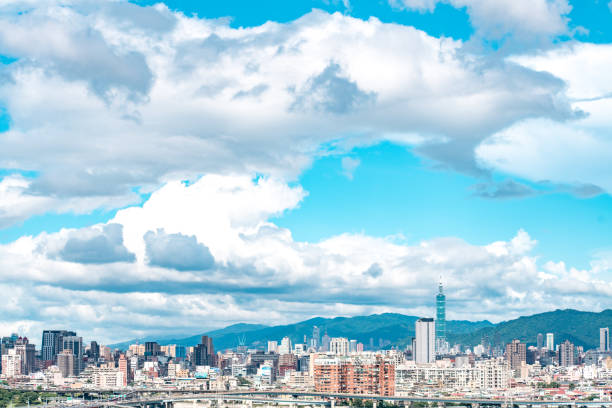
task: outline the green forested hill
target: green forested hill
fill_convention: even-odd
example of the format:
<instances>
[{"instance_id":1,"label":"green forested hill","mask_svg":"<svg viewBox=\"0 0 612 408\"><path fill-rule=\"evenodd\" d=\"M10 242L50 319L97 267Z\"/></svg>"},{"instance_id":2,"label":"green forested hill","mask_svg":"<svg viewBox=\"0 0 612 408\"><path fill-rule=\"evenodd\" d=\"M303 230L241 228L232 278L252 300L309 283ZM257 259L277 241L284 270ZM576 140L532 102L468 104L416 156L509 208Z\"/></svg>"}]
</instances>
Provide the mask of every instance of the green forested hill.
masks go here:
<instances>
[{"instance_id":1,"label":"green forested hill","mask_svg":"<svg viewBox=\"0 0 612 408\"><path fill-rule=\"evenodd\" d=\"M418 317L391 313L366 316L340 317L330 319L318 317L290 325L269 326L246 324L240 324L229 326L223 329L203 333L212 337L217 350L235 347L241 342L250 347L265 347L268 340L280 340L287 335L294 342L302 342L305 334L309 339L312 335L313 326L319 326L321 337L326 331L330 337L346 337L360 341L367 346L371 337L377 347L380 339L389 341L390 345L401 346L409 344L414 334L415 323ZM451 344L459 343L468 346L473 346L480 343L484 336L493 344L506 343L514 339L519 339L530 344L535 344L538 333L554 332L556 344L568 339L575 344L590 348L596 348L599 344L599 327L612 327L612 309L597 313L567 309L537 314L502 322L495 325L487 321L472 322L468 321L447 321L448 338ZM189 346L199 343L202 333L190 337L175 339L158 339L160 344L178 344ZM123 349L135 341L131 341L112 345ZM148 337L147 341L156 340Z\"/></svg>"},{"instance_id":2,"label":"green forested hill","mask_svg":"<svg viewBox=\"0 0 612 408\"><path fill-rule=\"evenodd\" d=\"M583 346L587 349L599 347L599 327L612 327L612 310L608 309L599 313L578 311L571 309L566 309L526 316L513 320L502 322L494 326L480 329L472 332L451 336L451 340L458 343L472 345L480 343L482 338L486 336L492 343L506 343L516 339L535 345L537 340L537 333L554 333L556 345L568 339L577 345Z\"/></svg>"},{"instance_id":3,"label":"green forested hill","mask_svg":"<svg viewBox=\"0 0 612 408\"><path fill-rule=\"evenodd\" d=\"M312 335L314 325L318 326L322 337L326 330L330 337L346 337L357 340L368 346L371 337L378 347L379 339L387 340L393 345L403 345L409 343L414 334L415 323L418 317L391 313L386 313L367 316L341 317L330 319L319 317L293 324L274 326L248 325L247 324L235 325L219 330L203 333L212 337L217 350L236 347L242 340L248 346L262 347L266 346L268 340L275 340L279 341L286 336L290 337L293 342L302 342L305 334L309 339ZM468 333L484 327L493 326L489 321L472 322L466 321L447 321L448 332ZM179 339L167 339L159 340L159 344L179 344L189 346L199 343L202 334ZM130 341L112 345L113 347L124 348L134 341Z\"/></svg>"}]
</instances>

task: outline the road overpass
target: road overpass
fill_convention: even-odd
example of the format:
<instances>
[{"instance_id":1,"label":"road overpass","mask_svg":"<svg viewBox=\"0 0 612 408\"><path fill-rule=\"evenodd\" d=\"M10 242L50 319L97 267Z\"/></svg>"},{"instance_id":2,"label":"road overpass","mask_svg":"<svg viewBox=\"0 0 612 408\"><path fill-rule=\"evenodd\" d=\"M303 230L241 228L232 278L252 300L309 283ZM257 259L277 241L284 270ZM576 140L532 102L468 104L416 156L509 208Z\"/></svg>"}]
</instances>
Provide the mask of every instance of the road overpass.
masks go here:
<instances>
[{"instance_id":1,"label":"road overpass","mask_svg":"<svg viewBox=\"0 0 612 408\"><path fill-rule=\"evenodd\" d=\"M283 390L248 390L215 392L215 391L150 389L124 390L94 390L88 389L74 390L35 390L41 392L54 392L65 395L86 394L92 395L114 393L116 397L107 399L90 401L80 405L84 408L102 406L150 408L173 408L174 404L180 402L209 402L217 405L221 402L245 403L249 407L255 404L301 406L307 405L314 406L329 406L333 407L338 403L344 405L344 401L355 400L365 400L372 401L375 408L378 402L385 401L399 406L408 407L425 404L436 407L455 406L469 406L473 408L583 408L612 408L612 401L594 401L553 399L541 400L537 399L527 400L505 398L443 397L406 396L393 396L339 393L326 393Z\"/></svg>"},{"instance_id":2,"label":"road overpass","mask_svg":"<svg viewBox=\"0 0 612 408\"><path fill-rule=\"evenodd\" d=\"M367 400L373 402L373 408L376 408L377 402L383 401L405 407L411 407L419 403L435 407L458 406L469 406L473 408L583 408L612 408L612 401L586 401L560 400L530 400L475 398L454 398L407 396L391 396L337 393L300 392L283 390L271 390L267 391L233 391L186 396L171 396L123 401L117 405L123 407L154 408L173 408L174 403L181 402L246 402L250 408L254 404L283 405L296 406L301 405L334 407L337 403L352 400Z\"/></svg>"}]
</instances>

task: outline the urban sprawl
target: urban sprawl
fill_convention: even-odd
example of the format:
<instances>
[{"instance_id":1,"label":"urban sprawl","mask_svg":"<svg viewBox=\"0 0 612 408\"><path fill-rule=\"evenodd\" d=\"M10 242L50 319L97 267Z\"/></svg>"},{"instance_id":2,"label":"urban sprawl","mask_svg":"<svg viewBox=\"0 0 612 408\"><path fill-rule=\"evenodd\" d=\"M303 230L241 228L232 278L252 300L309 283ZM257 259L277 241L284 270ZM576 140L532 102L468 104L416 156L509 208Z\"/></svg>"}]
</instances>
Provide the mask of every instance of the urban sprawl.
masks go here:
<instances>
[{"instance_id":1,"label":"urban sprawl","mask_svg":"<svg viewBox=\"0 0 612 408\"><path fill-rule=\"evenodd\" d=\"M178 345L160 345L156 342L133 344L123 350L110 348L93 341L86 347L76 332L68 330L44 330L42 336L42 346L39 351L28 339L17 334L2 338L1 351L2 356L1 377L5 385L15 389L58 390L135 390L142 389L200 391L261 390L284 390L309 391L327 394L358 394L384 396L413 396L451 398L457 397L499 399L571 401L610 401L612 394L612 355L610 351L609 328L600 328L600 345L598 349L585 350L566 339L556 339L552 333L538 333L536 346L516 340L502 346L492 344L486 339L471 349L448 343L446 333L446 300L441 283L436 298L436 318L421 318L416 323L414 340L404 349L376 349L372 340L367 346L355 340L331 336L316 326L312 327L312 334L296 344L287 337L267 342L267 349L251 349L243 345L231 350L215 352L212 337L202 336L200 344L189 347Z\"/></svg>"}]
</instances>

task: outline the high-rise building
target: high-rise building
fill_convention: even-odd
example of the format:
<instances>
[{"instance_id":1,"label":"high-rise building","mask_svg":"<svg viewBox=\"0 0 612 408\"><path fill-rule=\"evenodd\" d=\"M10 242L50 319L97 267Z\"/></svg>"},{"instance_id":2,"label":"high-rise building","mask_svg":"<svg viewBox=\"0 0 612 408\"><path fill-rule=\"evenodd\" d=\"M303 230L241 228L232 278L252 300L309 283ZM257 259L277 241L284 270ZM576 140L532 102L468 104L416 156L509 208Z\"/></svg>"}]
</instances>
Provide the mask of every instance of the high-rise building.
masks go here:
<instances>
[{"instance_id":1,"label":"high-rise building","mask_svg":"<svg viewBox=\"0 0 612 408\"><path fill-rule=\"evenodd\" d=\"M318 350L320 346L320 329L317 327L319 326L313 326L313 329L311 345L315 350Z\"/></svg>"},{"instance_id":2,"label":"high-rise building","mask_svg":"<svg viewBox=\"0 0 612 408\"><path fill-rule=\"evenodd\" d=\"M97 342L95 341L91 341L90 345L89 356L93 361L97 361L99 359L100 355L100 348Z\"/></svg>"},{"instance_id":3,"label":"high-rise building","mask_svg":"<svg viewBox=\"0 0 612 408\"><path fill-rule=\"evenodd\" d=\"M2 362L1 360L2 368L2 372L3 376L11 378L22 375L22 359L20 354L13 348L8 350L6 354L2 355Z\"/></svg>"},{"instance_id":4,"label":"high-rise building","mask_svg":"<svg viewBox=\"0 0 612 408\"><path fill-rule=\"evenodd\" d=\"M75 356L72 351L73 350L68 349L64 349L61 353L57 355L57 364L60 371L63 377L65 378L77 375L76 371Z\"/></svg>"},{"instance_id":5,"label":"high-rise building","mask_svg":"<svg viewBox=\"0 0 612 408\"><path fill-rule=\"evenodd\" d=\"M83 369L82 365L83 357L83 352L82 337L76 336L63 336L62 339L63 346L62 349L62 353L67 350L71 352L74 356L74 375L79 375Z\"/></svg>"},{"instance_id":6,"label":"high-rise building","mask_svg":"<svg viewBox=\"0 0 612 408\"><path fill-rule=\"evenodd\" d=\"M292 343L290 338L288 337L283 337L281 341L281 343L278 349L278 353L281 354L290 354L292 351Z\"/></svg>"},{"instance_id":7,"label":"high-rise building","mask_svg":"<svg viewBox=\"0 0 612 408\"><path fill-rule=\"evenodd\" d=\"M568 340L567 340L560 344L559 349L559 364L564 367L573 366L574 364L574 352L575 346Z\"/></svg>"},{"instance_id":8,"label":"high-rise building","mask_svg":"<svg viewBox=\"0 0 612 408\"><path fill-rule=\"evenodd\" d=\"M610 350L610 345L609 328L605 327L607 328L600 328L600 351L605 352L611 351Z\"/></svg>"},{"instance_id":9,"label":"high-rise building","mask_svg":"<svg viewBox=\"0 0 612 408\"><path fill-rule=\"evenodd\" d=\"M321 351L325 352L329 351L329 347L331 339L328 335L326 330L321 341Z\"/></svg>"},{"instance_id":10,"label":"high-rise building","mask_svg":"<svg viewBox=\"0 0 612 408\"><path fill-rule=\"evenodd\" d=\"M201 344L207 345L206 346L208 352L209 358L210 360L214 359L215 352L214 351L213 340L211 337L204 335L201 339ZM214 365L214 362L211 362L211 365ZM209 357L213 355L213 358Z\"/></svg>"},{"instance_id":11,"label":"high-rise building","mask_svg":"<svg viewBox=\"0 0 612 408\"><path fill-rule=\"evenodd\" d=\"M433 318L422 318L417 320L415 327L415 362L418 363L431 363L435 362L435 323Z\"/></svg>"},{"instance_id":12,"label":"high-rise building","mask_svg":"<svg viewBox=\"0 0 612 408\"><path fill-rule=\"evenodd\" d=\"M446 321L445 304L446 298L443 292L443 287L441 279L439 285L439 291L436 297L436 316L435 325L436 349L438 353L442 353L447 352L446 348Z\"/></svg>"},{"instance_id":13,"label":"high-rise building","mask_svg":"<svg viewBox=\"0 0 612 408\"><path fill-rule=\"evenodd\" d=\"M44 362L55 362L57 356L63 349L63 337L76 336L76 333L72 331L62 330L44 330L42 338L41 357Z\"/></svg>"},{"instance_id":14,"label":"high-rise building","mask_svg":"<svg viewBox=\"0 0 612 408\"><path fill-rule=\"evenodd\" d=\"M346 338L332 338L330 342L329 348L329 352L333 354L345 356L349 354L349 340Z\"/></svg>"},{"instance_id":15,"label":"high-rise building","mask_svg":"<svg viewBox=\"0 0 612 408\"><path fill-rule=\"evenodd\" d=\"M267 352L269 353L273 352L276 353L278 350L278 342L276 341L268 341L267 344Z\"/></svg>"},{"instance_id":16,"label":"high-rise building","mask_svg":"<svg viewBox=\"0 0 612 408\"><path fill-rule=\"evenodd\" d=\"M506 345L506 359L508 364L508 368L514 371L516 375L520 374L520 370L522 365L526 363L526 344L521 342L517 338L510 343Z\"/></svg>"},{"instance_id":17,"label":"high-rise building","mask_svg":"<svg viewBox=\"0 0 612 408\"><path fill-rule=\"evenodd\" d=\"M351 339L349 343L349 352L352 353L356 353L357 351L357 340L353 339Z\"/></svg>"},{"instance_id":18,"label":"high-rise building","mask_svg":"<svg viewBox=\"0 0 612 408\"><path fill-rule=\"evenodd\" d=\"M543 335L542 333L538 333L537 336L537 348L539 352L543 346Z\"/></svg>"},{"instance_id":19,"label":"high-rise building","mask_svg":"<svg viewBox=\"0 0 612 408\"><path fill-rule=\"evenodd\" d=\"M547 333L546 336L546 348L550 351L554 351L555 349L554 338L554 334L552 333Z\"/></svg>"},{"instance_id":20,"label":"high-rise building","mask_svg":"<svg viewBox=\"0 0 612 408\"><path fill-rule=\"evenodd\" d=\"M206 336L202 336L201 344L195 345L192 359L192 363L198 366L214 366L215 362L214 347L213 348L212 338Z\"/></svg>"},{"instance_id":21,"label":"high-rise building","mask_svg":"<svg viewBox=\"0 0 612 408\"><path fill-rule=\"evenodd\" d=\"M125 356L124 354L121 354L118 360L118 368L121 373L122 373L122 384L123 386L127 386L130 376L131 372L129 368L129 361Z\"/></svg>"},{"instance_id":22,"label":"high-rise building","mask_svg":"<svg viewBox=\"0 0 612 408\"><path fill-rule=\"evenodd\" d=\"M21 373L25 375L29 374L35 371L35 344L30 344L27 337L20 338L16 340L14 347L15 352L21 356Z\"/></svg>"},{"instance_id":23,"label":"high-rise building","mask_svg":"<svg viewBox=\"0 0 612 408\"><path fill-rule=\"evenodd\" d=\"M146 357L153 356L157 356L160 354L161 350L160 345L156 342L145 342L145 347L144 356Z\"/></svg>"}]
</instances>

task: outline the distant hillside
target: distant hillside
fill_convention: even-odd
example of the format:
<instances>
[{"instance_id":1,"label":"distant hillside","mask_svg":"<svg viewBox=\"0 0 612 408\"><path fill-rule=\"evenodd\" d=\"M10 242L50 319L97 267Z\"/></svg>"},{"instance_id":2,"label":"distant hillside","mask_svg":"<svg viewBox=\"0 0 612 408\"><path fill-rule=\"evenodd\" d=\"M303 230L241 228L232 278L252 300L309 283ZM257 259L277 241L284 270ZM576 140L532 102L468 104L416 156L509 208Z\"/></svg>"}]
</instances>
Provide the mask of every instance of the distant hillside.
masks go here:
<instances>
[{"instance_id":1,"label":"distant hillside","mask_svg":"<svg viewBox=\"0 0 612 408\"><path fill-rule=\"evenodd\" d=\"M612 310L608 309L599 313L578 311L571 309L566 309L526 316L513 320L502 322L494 326L483 328L478 330L457 335L450 336L450 341L468 345L479 344L485 335L491 343L507 343L514 339L518 339L531 345L535 345L537 341L537 333L545 334L550 332L554 333L556 344L568 340L587 349L599 347L599 327L612 327Z\"/></svg>"},{"instance_id":2,"label":"distant hillside","mask_svg":"<svg viewBox=\"0 0 612 408\"><path fill-rule=\"evenodd\" d=\"M371 337L377 347L379 343L379 339L386 340L393 345L404 345L409 343L414 334L415 323L418 317L399 314L386 313L377 315L350 317L339 317L331 319L318 317L294 324L275 326L269 326L243 324L233 325L226 328L205 333L213 338L215 348L218 350L236 347L240 340L244 340L246 345L250 347L265 347L268 340L275 340L279 341L286 336L290 337L293 342L302 342L305 334L309 339L312 335L313 326L319 326L321 337L326 331L330 337L346 337L360 341L367 346ZM482 328L491 327L492 323L485 321L476 322L462 321L447 321L447 328L450 333L463 334L473 332ZM159 339L160 344L176 344L190 346L199 343L202 333L190 337L178 339ZM111 345L117 348L125 348L134 341L130 341Z\"/></svg>"}]
</instances>

